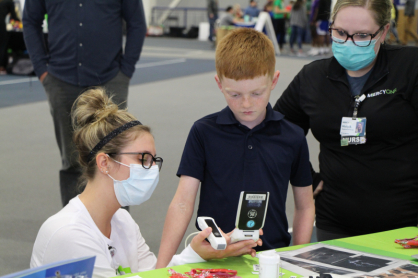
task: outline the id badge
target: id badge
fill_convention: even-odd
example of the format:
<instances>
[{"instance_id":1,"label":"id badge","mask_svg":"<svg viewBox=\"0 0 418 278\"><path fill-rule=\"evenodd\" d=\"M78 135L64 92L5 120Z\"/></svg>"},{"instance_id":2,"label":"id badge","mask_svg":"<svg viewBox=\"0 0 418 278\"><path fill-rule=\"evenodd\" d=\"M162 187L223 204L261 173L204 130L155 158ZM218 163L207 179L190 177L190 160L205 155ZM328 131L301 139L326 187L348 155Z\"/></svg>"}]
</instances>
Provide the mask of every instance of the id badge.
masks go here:
<instances>
[{"instance_id":1,"label":"id badge","mask_svg":"<svg viewBox=\"0 0 418 278\"><path fill-rule=\"evenodd\" d=\"M353 119L352 117L343 117L342 119L340 131L341 139L341 146L364 144L366 143L366 118L357 118Z\"/></svg>"}]
</instances>

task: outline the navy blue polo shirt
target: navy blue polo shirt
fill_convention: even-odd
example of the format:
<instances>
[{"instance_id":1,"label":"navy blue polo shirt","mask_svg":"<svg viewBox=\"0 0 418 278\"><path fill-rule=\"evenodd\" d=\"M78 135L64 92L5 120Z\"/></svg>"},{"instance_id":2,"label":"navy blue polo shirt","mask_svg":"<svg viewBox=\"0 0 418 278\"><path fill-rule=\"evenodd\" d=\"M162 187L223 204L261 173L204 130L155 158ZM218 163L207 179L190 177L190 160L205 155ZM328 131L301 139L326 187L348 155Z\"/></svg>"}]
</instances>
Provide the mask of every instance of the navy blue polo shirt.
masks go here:
<instances>
[{"instance_id":1,"label":"navy blue polo shirt","mask_svg":"<svg viewBox=\"0 0 418 278\"><path fill-rule=\"evenodd\" d=\"M302 129L284 119L284 115L272 109L268 103L265 120L252 129L240 124L235 118L228 106L221 111L207 116L195 122L190 131L184 150L177 175L184 175L193 177L201 181L200 201L197 215L213 217L220 228L227 233L235 228L235 220L241 191L270 191L270 197L264 229L263 245L257 251L289 246L290 238L285 210L286 199L289 181L294 186L304 187L312 184L307 143Z\"/></svg>"}]
</instances>

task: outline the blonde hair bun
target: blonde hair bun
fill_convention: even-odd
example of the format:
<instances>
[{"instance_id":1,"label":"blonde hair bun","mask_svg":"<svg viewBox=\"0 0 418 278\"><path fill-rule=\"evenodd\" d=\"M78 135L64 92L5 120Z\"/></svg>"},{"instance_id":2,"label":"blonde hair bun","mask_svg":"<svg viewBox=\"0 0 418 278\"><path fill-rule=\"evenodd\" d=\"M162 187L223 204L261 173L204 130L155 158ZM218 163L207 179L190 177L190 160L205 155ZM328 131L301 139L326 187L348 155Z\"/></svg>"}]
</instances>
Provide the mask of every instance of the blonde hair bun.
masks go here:
<instances>
[{"instance_id":1,"label":"blonde hair bun","mask_svg":"<svg viewBox=\"0 0 418 278\"><path fill-rule=\"evenodd\" d=\"M80 128L86 125L105 120L113 115L117 114L118 110L118 106L112 101L112 96L109 97L103 88L97 87L98 88L93 88L86 91L78 97L74 104L73 108L72 119L74 129Z\"/></svg>"}]
</instances>

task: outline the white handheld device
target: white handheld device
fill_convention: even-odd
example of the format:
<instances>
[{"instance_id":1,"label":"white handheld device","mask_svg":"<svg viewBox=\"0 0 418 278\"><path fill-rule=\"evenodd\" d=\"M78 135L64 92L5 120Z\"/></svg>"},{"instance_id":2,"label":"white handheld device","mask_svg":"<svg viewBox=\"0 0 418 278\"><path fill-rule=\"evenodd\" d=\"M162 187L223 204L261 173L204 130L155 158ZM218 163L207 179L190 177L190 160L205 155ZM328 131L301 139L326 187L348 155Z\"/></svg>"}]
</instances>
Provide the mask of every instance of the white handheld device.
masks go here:
<instances>
[{"instance_id":1,"label":"white handheld device","mask_svg":"<svg viewBox=\"0 0 418 278\"><path fill-rule=\"evenodd\" d=\"M211 227L212 228L212 232L211 233L207 238L209 241L212 247L217 250L223 250L226 248L227 244L225 239L222 234L219 230L213 218L209 217L198 217L197 220L198 225L201 230L203 230L207 228L207 227Z\"/></svg>"},{"instance_id":2,"label":"white handheld device","mask_svg":"<svg viewBox=\"0 0 418 278\"><path fill-rule=\"evenodd\" d=\"M269 196L269 192L257 192L241 191L240 198L236 218L236 228L231 235L231 243L244 240L252 239L256 242L259 238L259 229L263 228L265 220L268 204Z\"/></svg>"}]
</instances>

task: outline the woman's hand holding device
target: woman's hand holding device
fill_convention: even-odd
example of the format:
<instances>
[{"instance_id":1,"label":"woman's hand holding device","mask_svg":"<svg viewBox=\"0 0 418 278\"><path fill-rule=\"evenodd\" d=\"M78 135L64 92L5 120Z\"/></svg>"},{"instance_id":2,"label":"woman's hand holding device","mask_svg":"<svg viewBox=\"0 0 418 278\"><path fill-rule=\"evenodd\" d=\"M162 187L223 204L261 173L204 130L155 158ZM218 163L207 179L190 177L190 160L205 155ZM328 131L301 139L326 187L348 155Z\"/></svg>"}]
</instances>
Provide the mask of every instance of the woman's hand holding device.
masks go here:
<instances>
[{"instance_id":1,"label":"woman's hand holding device","mask_svg":"<svg viewBox=\"0 0 418 278\"><path fill-rule=\"evenodd\" d=\"M205 260L216 259L220 259L233 256L239 256L248 254L255 258L257 252L252 248L262 245L262 240L258 239L255 243L253 239L241 241L233 244L232 245L230 236L233 231L229 233L225 234L220 228L218 228L227 242L227 246L225 250L216 250L212 247L210 243L205 240L212 232L212 228L209 227L203 230L193 238L190 244L193 249L199 256ZM264 234L263 233L262 229L260 229L260 235Z\"/></svg>"}]
</instances>

